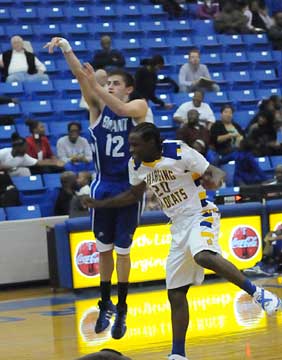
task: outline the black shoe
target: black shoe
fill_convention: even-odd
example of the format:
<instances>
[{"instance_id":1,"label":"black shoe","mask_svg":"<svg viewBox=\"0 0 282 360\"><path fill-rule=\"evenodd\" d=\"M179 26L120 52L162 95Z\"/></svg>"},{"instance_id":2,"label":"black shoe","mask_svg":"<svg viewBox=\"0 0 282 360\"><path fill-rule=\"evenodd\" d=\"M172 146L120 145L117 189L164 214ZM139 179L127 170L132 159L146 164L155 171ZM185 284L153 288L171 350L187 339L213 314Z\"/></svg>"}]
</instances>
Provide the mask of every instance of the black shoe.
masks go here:
<instances>
[{"instance_id":1,"label":"black shoe","mask_svg":"<svg viewBox=\"0 0 282 360\"><path fill-rule=\"evenodd\" d=\"M111 332L112 338L117 339L118 339L122 338L125 334L127 329L126 325L127 305L123 306L125 307L119 308L117 307L116 315L114 323L112 327Z\"/></svg>"},{"instance_id":2,"label":"black shoe","mask_svg":"<svg viewBox=\"0 0 282 360\"><path fill-rule=\"evenodd\" d=\"M96 322L95 329L96 334L100 333L106 329L110 324L110 320L115 312L116 311L115 307L111 301L110 300L104 303L101 301L98 302L98 305L100 310L98 318Z\"/></svg>"}]
</instances>

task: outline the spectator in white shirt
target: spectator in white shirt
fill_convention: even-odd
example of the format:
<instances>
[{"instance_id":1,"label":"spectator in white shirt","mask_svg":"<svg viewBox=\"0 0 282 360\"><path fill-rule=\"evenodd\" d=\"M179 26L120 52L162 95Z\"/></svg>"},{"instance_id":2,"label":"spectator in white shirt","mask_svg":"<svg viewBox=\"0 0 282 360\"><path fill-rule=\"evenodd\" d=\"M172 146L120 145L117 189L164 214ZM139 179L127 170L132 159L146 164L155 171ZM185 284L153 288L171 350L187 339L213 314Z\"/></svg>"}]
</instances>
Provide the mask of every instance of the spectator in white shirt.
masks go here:
<instances>
[{"instance_id":1,"label":"spectator in white shirt","mask_svg":"<svg viewBox=\"0 0 282 360\"><path fill-rule=\"evenodd\" d=\"M13 36L11 39L11 43L12 49L8 50L4 52L0 55L0 65L3 69L4 79L5 77L6 82L38 81L44 80L48 80L48 75L44 73L46 72L46 68L44 64L38 60L38 59L33 53L26 51L24 47L24 43L23 39L19 36Z\"/></svg>"},{"instance_id":2,"label":"spectator in white shirt","mask_svg":"<svg viewBox=\"0 0 282 360\"><path fill-rule=\"evenodd\" d=\"M12 136L12 148L4 148L0 150L0 171L5 171L11 176L30 176L31 174L29 167L35 166L51 166L53 165L61 167L65 164L64 163L55 159L51 159L39 160L32 157L27 154L27 144L25 139L21 137L15 132Z\"/></svg>"},{"instance_id":3,"label":"spectator in white shirt","mask_svg":"<svg viewBox=\"0 0 282 360\"><path fill-rule=\"evenodd\" d=\"M192 92L196 90L209 91L219 91L220 89L216 83L212 82L207 66L203 64L200 64L200 53L198 49L194 49L190 51L187 63L181 66L179 73L179 83L180 91L187 92Z\"/></svg>"},{"instance_id":4,"label":"spectator in white shirt","mask_svg":"<svg viewBox=\"0 0 282 360\"><path fill-rule=\"evenodd\" d=\"M208 104L203 102L204 98L204 93L198 90L196 91L195 91L191 101L186 102L181 105L180 106L176 111L173 116L174 120L177 122L181 123L185 123L187 120L187 115L188 111L193 110L197 110L199 114L199 123L209 129L211 126L216 120L214 114L212 110Z\"/></svg>"}]
</instances>

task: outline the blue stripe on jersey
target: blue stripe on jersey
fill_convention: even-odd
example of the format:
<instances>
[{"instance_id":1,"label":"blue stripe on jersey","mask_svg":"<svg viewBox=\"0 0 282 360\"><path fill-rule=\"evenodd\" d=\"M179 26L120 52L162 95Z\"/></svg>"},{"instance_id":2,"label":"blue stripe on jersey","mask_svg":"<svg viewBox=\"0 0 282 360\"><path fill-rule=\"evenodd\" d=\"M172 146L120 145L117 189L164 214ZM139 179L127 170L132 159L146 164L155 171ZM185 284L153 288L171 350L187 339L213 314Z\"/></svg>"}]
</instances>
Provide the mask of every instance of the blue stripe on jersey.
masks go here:
<instances>
[{"instance_id":1,"label":"blue stripe on jersey","mask_svg":"<svg viewBox=\"0 0 282 360\"><path fill-rule=\"evenodd\" d=\"M201 223L200 221L200 226L204 226L207 227L212 228L212 223L211 223L207 221L202 221Z\"/></svg>"},{"instance_id":2,"label":"blue stripe on jersey","mask_svg":"<svg viewBox=\"0 0 282 360\"><path fill-rule=\"evenodd\" d=\"M93 144L95 153L93 157L97 170L100 174L102 180L105 179L129 182L128 181L128 163L130 156L128 138L130 132L134 126L133 119L129 117L123 117L116 114L106 106L105 106L98 122L93 126L89 128L91 136L91 141Z\"/></svg>"},{"instance_id":3,"label":"blue stripe on jersey","mask_svg":"<svg viewBox=\"0 0 282 360\"><path fill-rule=\"evenodd\" d=\"M181 149L181 144L178 142L163 142L163 150L162 155L165 157L169 158L176 159L176 160L181 159L181 155L176 152Z\"/></svg>"}]
</instances>

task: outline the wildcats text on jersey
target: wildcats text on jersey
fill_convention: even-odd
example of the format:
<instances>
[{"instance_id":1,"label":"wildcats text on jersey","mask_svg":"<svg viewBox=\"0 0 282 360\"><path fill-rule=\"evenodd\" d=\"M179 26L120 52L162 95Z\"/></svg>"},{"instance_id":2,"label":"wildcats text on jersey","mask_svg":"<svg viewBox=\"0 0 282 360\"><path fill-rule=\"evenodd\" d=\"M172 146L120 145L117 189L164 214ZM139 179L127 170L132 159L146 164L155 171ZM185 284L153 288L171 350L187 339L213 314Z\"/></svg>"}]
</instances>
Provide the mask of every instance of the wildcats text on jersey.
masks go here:
<instances>
[{"instance_id":1,"label":"wildcats text on jersey","mask_svg":"<svg viewBox=\"0 0 282 360\"><path fill-rule=\"evenodd\" d=\"M110 131L114 132L118 132L127 131L128 118L123 118L114 120L112 119L108 116L104 116L102 123L102 127Z\"/></svg>"}]
</instances>

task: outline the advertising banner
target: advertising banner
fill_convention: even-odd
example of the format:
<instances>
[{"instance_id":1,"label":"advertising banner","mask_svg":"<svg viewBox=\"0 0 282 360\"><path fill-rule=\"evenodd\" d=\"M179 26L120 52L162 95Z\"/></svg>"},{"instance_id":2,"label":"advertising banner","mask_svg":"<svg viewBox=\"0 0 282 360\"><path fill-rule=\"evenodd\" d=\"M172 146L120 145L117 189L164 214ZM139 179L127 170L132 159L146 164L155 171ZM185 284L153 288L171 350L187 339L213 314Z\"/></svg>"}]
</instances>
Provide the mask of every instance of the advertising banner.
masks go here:
<instances>
[{"instance_id":1,"label":"advertising banner","mask_svg":"<svg viewBox=\"0 0 282 360\"><path fill-rule=\"evenodd\" d=\"M275 214L270 214L269 217L269 221L270 231L282 230L282 213L277 213Z\"/></svg>"}]
</instances>

